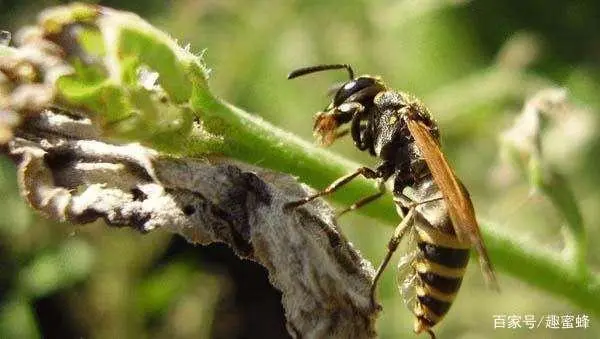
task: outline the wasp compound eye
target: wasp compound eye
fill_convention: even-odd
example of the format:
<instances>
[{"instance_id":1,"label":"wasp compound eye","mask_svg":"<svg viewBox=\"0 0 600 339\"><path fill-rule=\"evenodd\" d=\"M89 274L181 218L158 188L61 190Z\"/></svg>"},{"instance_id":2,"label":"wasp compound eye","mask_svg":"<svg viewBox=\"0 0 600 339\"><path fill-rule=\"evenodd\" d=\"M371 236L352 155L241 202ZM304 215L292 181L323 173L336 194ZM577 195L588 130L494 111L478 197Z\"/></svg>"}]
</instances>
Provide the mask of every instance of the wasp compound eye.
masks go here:
<instances>
[{"instance_id":1,"label":"wasp compound eye","mask_svg":"<svg viewBox=\"0 0 600 339\"><path fill-rule=\"evenodd\" d=\"M354 95L358 93L362 90L366 88L371 87L376 84L377 79L370 77L360 77L356 79L348 82L341 87L337 92L333 100L334 105L338 106L347 101Z\"/></svg>"}]
</instances>

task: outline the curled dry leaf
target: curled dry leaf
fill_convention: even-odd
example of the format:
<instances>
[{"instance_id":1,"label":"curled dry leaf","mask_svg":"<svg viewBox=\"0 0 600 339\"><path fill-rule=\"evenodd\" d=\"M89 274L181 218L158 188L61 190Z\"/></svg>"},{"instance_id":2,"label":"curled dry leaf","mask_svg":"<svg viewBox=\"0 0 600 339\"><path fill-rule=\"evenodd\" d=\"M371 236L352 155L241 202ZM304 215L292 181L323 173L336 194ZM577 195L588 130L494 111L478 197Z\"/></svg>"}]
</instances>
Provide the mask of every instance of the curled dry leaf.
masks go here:
<instances>
[{"instance_id":1,"label":"curled dry leaf","mask_svg":"<svg viewBox=\"0 0 600 339\"><path fill-rule=\"evenodd\" d=\"M308 193L290 176L222 159L203 160L160 156L156 151L137 144L113 145L96 140L98 132L88 119L76 119L47 109L22 125L6 150L18 166L18 177L22 194L32 207L52 219L77 223L87 223L102 217L108 225L130 227L145 232L161 229L184 236L189 241L196 244L227 243L240 257L256 261L267 268L272 284L283 292L282 300L290 333L296 337L343 337L366 338L375 336L374 322L377 311L370 303L369 292L373 269L339 232L328 207L318 203L291 211L282 208L285 203Z\"/></svg>"}]
</instances>

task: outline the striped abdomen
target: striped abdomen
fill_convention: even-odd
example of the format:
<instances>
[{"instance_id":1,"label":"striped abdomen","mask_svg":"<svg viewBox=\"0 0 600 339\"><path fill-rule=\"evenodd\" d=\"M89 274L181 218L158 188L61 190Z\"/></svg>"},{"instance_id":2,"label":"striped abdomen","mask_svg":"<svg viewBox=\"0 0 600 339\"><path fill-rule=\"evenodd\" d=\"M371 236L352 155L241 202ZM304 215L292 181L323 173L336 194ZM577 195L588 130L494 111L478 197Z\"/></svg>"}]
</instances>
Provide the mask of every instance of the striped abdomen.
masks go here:
<instances>
[{"instance_id":1,"label":"striped abdomen","mask_svg":"<svg viewBox=\"0 0 600 339\"><path fill-rule=\"evenodd\" d=\"M448 311L460 287L469 258L469 245L460 242L454 233L446 233L429 225L415 222L416 240L418 248L418 253L412 264L414 271L414 285L416 299L412 310L416 317L414 328L415 333L427 331L442 319Z\"/></svg>"}]
</instances>

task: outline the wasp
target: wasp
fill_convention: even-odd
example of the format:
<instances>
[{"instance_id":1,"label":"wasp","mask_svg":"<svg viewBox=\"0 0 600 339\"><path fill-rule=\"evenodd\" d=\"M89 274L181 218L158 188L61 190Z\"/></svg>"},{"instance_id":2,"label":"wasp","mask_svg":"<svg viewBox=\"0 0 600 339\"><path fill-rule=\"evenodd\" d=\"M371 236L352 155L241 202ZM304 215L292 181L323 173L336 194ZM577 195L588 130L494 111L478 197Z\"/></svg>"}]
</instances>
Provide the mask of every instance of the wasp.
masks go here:
<instances>
[{"instance_id":1,"label":"wasp","mask_svg":"<svg viewBox=\"0 0 600 339\"><path fill-rule=\"evenodd\" d=\"M446 315L456 296L462 281L472 248L477 251L483 274L491 287L498 290L496 278L476 220L473 205L465 187L457 177L440 149L440 133L437 125L424 105L410 94L388 88L380 77L365 75L355 77L352 67L346 64L329 64L300 68L289 74L288 79L322 71L342 69L348 73L349 80L333 89L333 99L325 109L315 115L313 132L323 146L329 145L337 139L349 133L357 148L379 158L380 162L375 168L363 167L335 181L318 193L288 204L292 209L335 191L358 176L378 180L378 193L362 198L341 213L359 208L383 196L386 190L385 181L393 180L393 198L398 214L402 218L387 245L387 252L375 275L371 289L371 302L375 305L375 294L378 281L400 243L405 237L409 240L408 249L398 263L398 285L403 298L414 315L414 332L418 334L424 332L435 338L432 328Z\"/></svg>"}]
</instances>

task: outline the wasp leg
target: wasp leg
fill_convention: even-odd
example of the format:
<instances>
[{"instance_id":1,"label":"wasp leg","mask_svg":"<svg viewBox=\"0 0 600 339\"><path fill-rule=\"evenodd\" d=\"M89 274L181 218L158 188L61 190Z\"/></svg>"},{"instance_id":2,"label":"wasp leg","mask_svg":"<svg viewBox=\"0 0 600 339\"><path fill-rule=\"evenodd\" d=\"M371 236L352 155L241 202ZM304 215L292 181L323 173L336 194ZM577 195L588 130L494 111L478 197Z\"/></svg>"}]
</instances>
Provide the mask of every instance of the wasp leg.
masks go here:
<instances>
[{"instance_id":1,"label":"wasp leg","mask_svg":"<svg viewBox=\"0 0 600 339\"><path fill-rule=\"evenodd\" d=\"M350 131L349 129L345 129L340 131L335 134L335 139L341 138L342 137L348 134Z\"/></svg>"},{"instance_id":2,"label":"wasp leg","mask_svg":"<svg viewBox=\"0 0 600 339\"><path fill-rule=\"evenodd\" d=\"M425 200L421 201L415 201L406 195L402 193L394 193L394 201L400 209L399 213L400 213L402 217L407 214L409 210L417 207L420 205L444 199L443 197L438 197Z\"/></svg>"},{"instance_id":3,"label":"wasp leg","mask_svg":"<svg viewBox=\"0 0 600 339\"><path fill-rule=\"evenodd\" d=\"M355 210L372 202L376 200L385 194L386 190L385 183L382 179L378 184L378 188L379 192L369 196L363 198L357 201L350 206L343 210L338 213L337 216L338 218L344 214L351 211Z\"/></svg>"},{"instance_id":4,"label":"wasp leg","mask_svg":"<svg viewBox=\"0 0 600 339\"><path fill-rule=\"evenodd\" d=\"M428 329L427 332L429 334L431 339L436 339L436 337L434 333L431 329Z\"/></svg>"},{"instance_id":5,"label":"wasp leg","mask_svg":"<svg viewBox=\"0 0 600 339\"><path fill-rule=\"evenodd\" d=\"M367 167L361 167L354 172L338 179L332 183L325 189L313 195L308 196L300 200L288 203L283 208L295 208L307 203L319 197L327 195L332 193L344 185L348 183L360 175L361 175L369 179L379 178L379 174L373 170Z\"/></svg>"},{"instance_id":6,"label":"wasp leg","mask_svg":"<svg viewBox=\"0 0 600 339\"><path fill-rule=\"evenodd\" d=\"M376 305L375 295L377 284L382 274L389 262L393 254L397 249L400 242L406 233L412 226L413 216L415 210L413 206L409 210L398 226L396 228L392 236L387 245L388 251L377 271L371 286L370 295L372 305Z\"/></svg>"},{"instance_id":7,"label":"wasp leg","mask_svg":"<svg viewBox=\"0 0 600 339\"><path fill-rule=\"evenodd\" d=\"M437 198L433 198L421 201L415 202L413 202L410 204L412 209L413 208L416 207L420 205L432 202L442 200L445 198L443 197L435 197Z\"/></svg>"}]
</instances>

